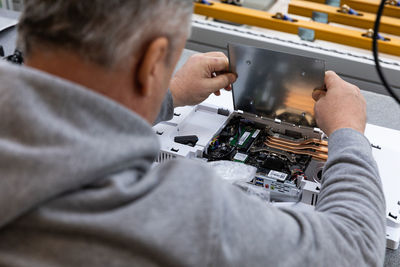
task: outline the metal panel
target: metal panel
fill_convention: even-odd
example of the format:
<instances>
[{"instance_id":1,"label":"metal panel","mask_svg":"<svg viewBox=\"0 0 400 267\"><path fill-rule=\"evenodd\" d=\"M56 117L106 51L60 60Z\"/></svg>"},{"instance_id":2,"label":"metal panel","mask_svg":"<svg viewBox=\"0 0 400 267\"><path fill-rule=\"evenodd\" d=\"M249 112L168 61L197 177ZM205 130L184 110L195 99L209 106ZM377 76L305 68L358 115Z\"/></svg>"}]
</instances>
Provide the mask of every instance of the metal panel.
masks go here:
<instances>
[{"instance_id":1,"label":"metal panel","mask_svg":"<svg viewBox=\"0 0 400 267\"><path fill-rule=\"evenodd\" d=\"M264 49L236 44L229 44L228 48L231 67L231 71L238 73L238 78L233 87L233 96L235 109L260 116L273 119L277 118L285 122L308 127L316 127L314 115L314 106L315 102L312 98L313 91L324 88L325 63L321 60Z\"/></svg>"}]
</instances>

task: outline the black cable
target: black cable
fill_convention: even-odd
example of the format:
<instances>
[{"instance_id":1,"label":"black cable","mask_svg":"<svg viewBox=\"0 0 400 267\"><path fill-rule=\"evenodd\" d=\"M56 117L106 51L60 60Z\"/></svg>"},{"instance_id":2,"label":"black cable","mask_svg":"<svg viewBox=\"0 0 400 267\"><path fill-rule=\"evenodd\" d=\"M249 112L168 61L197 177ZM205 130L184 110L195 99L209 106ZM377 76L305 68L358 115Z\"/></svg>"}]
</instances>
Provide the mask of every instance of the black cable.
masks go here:
<instances>
[{"instance_id":1,"label":"black cable","mask_svg":"<svg viewBox=\"0 0 400 267\"><path fill-rule=\"evenodd\" d=\"M381 80L384 86L389 93L397 102L400 106L400 99L399 97L390 86L386 79L386 78L381 68L379 59L378 50L378 36L380 23L384 8L386 0L382 0L378 10L376 19L374 27L373 44L373 53L376 69Z\"/></svg>"}]
</instances>

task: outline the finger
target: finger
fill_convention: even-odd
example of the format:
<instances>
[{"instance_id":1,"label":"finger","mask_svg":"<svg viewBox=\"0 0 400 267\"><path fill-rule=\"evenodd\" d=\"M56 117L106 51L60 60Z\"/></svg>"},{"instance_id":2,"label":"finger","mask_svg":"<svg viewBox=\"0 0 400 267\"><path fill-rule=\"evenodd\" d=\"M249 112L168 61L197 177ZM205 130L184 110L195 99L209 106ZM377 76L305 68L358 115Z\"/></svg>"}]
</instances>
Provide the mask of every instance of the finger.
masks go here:
<instances>
[{"instance_id":1,"label":"finger","mask_svg":"<svg viewBox=\"0 0 400 267\"><path fill-rule=\"evenodd\" d=\"M319 104L321 104L317 102L314 106L314 114L316 121L317 125L320 125L319 116Z\"/></svg>"},{"instance_id":2,"label":"finger","mask_svg":"<svg viewBox=\"0 0 400 267\"><path fill-rule=\"evenodd\" d=\"M312 94L313 99L317 102L318 100L319 102L320 98L326 95L326 91L322 90L314 90Z\"/></svg>"},{"instance_id":3,"label":"finger","mask_svg":"<svg viewBox=\"0 0 400 267\"><path fill-rule=\"evenodd\" d=\"M222 74L215 77L207 80L208 86L212 91L213 92L222 88L225 88L236 81L236 75L232 73L225 73L227 74Z\"/></svg>"},{"instance_id":4,"label":"finger","mask_svg":"<svg viewBox=\"0 0 400 267\"><path fill-rule=\"evenodd\" d=\"M325 81L326 89L328 90L332 88L337 87L337 85L342 83L345 82L345 81L338 76L335 72L331 71L327 71L325 74Z\"/></svg>"},{"instance_id":5,"label":"finger","mask_svg":"<svg viewBox=\"0 0 400 267\"><path fill-rule=\"evenodd\" d=\"M221 94L220 90L217 91L213 93L217 96L220 96Z\"/></svg>"},{"instance_id":6,"label":"finger","mask_svg":"<svg viewBox=\"0 0 400 267\"><path fill-rule=\"evenodd\" d=\"M220 57L227 58L227 57L224 53L220 52L206 52L208 53L203 53L204 56L215 57Z\"/></svg>"},{"instance_id":7,"label":"finger","mask_svg":"<svg viewBox=\"0 0 400 267\"><path fill-rule=\"evenodd\" d=\"M327 71L325 75L325 84L327 91L334 90L343 90L345 87L347 92L353 91L356 95L360 93L360 89L356 86L350 83L349 83L338 76L335 72L331 71Z\"/></svg>"},{"instance_id":8,"label":"finger","mask_svg":"<svg viewBox=\"0 0 400 267\"><path fill-rule=\"evenodd\" d=\"M231 91L232 89L232 85L231 84L223 89L227 90L225 91Z\"/></svg>"},{"instance_id":9,"label":"finger","mask_svg":"<svg viewBox=\"0 0 400 267\"><path fill-rule=\"evenodd\" d=\"M228 71L229 67L229 62L227 58L225 57L207 57L204 61L208 68L210 72L210 73L215 72Z\"/></svg>"}]
</instances>

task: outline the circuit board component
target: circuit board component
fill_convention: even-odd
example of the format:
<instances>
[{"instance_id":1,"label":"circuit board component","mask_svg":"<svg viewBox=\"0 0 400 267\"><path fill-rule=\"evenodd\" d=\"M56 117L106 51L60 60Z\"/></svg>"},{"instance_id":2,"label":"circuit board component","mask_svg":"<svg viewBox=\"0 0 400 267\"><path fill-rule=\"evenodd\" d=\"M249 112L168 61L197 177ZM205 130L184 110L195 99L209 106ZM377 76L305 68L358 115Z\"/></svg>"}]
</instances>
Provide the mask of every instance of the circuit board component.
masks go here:
<instances>
[{"instance_id":1,"label":"circuit board component","mask_svg":"<svg viewBox=\"0 0 400 267\"><path fill-rule=\"evenodd\" d=\"M272 128L249 120L237 115L233 117L220 133L213 138L204 155L209 161L228 160L248 164L257 168L257 173L256 177L252 182L253 185L262 187L273 192L271 199L278 201L294 201L299 200L301 195L300 184L301 179L308 179L306 173L311 161L314 169L315 162L322 162L326 160L328 151L327 141L317 139L305 138L298 139L275 132Z\"/></svg>"}]
</instances>

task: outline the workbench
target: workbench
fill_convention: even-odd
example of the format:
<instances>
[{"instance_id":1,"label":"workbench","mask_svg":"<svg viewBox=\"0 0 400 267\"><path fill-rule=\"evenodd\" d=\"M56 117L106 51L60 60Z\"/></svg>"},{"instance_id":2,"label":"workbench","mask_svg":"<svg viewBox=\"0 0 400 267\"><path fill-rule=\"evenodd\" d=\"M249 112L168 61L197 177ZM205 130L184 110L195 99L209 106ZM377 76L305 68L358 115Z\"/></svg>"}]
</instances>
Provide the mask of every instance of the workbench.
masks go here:
<instances>
[{"instance_id":1,"label":"workbench","mask_svg":"<svg viewBox=\"0 0 400 267\"><path fill-rule=\"evenodd\" d=\"M400 130L400 107L396 104L394 100L387 96L367 91L362 91L363 94L367 102L368 114L368 123L393 129ZM6 55L12 54L16 45L16 26L0 32L0 43L4 48ZM400 249L395 251L386 249L386 253L385 266L400 266ZM181 67L192 54L196 53L196 51L189 50L185 50L182 55L181 59L178 63L177 68ZM0 16L17 19L20 13L7 11L0 8Z\"/></svg>"}]
</instances>

